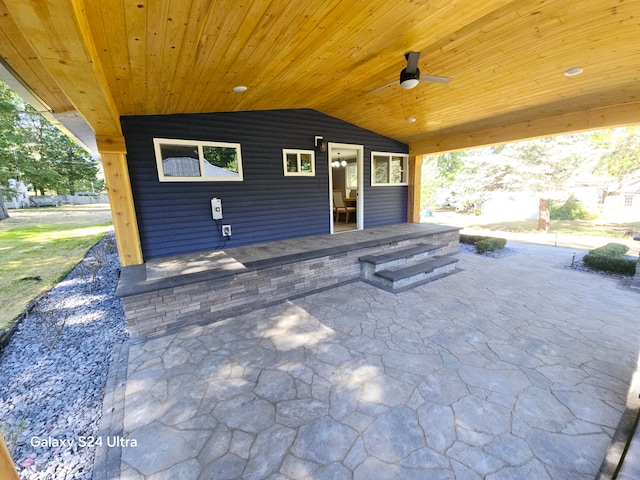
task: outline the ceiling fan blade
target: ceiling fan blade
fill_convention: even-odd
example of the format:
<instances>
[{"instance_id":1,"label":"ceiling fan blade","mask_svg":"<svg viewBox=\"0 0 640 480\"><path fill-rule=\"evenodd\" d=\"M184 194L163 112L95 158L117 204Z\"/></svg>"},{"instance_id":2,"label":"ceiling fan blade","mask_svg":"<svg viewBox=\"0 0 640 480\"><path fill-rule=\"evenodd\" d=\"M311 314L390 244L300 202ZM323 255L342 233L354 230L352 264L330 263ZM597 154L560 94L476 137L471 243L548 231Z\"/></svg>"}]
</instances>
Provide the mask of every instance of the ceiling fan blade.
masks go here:
<instances>
[{"instance_id":1,"label":"ceiling fan blade","mask_svg":"<svg viewBox=\"0 0 640 480\"><path fill-rule=\"evenodd\" d=\"M405 55L407 60L407 65L406 69L407 73L414 73L417 71L419 58L420 58L420 52L409 52Z\"/></svg>"},{"instance_id":2,"label":"ceiling fan blade","mask_svg":"<svg viewBox=\"0 0 640 480\"><path fill-rule=\"evenodd\" d=\"M432 83L449 84L452 80L452 78L440 76L429 75L425 74L421 74L420 77L420 81L430 82Z\"/></svg>"},{"instance_id":3,"label":"ceiling fan blade","mask_svg":"<svg viewBox=\"0 0 640 480\"><path fill-rule=\"evenodd\" d=\"M397 79L393 81L388 83L374 89L368 92L369 94L374 93L375 93L388 87L392 85L397 83Z\"/></svg>"}]
</instances>

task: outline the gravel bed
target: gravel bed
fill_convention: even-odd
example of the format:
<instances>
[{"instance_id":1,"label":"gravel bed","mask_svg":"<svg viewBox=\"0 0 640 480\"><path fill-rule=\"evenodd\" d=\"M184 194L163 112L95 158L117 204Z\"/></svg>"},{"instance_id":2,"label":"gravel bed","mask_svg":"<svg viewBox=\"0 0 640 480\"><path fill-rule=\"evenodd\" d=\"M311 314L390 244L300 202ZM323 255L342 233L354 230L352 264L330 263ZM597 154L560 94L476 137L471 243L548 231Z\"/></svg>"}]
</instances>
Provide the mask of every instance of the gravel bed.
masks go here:
<instances>
[{"instance_id":1,"label":"gravel bed","mask_svg":"<svg viewBox=\"0 0 640 480\"><path fill-rule=\"evenodd\" d=\"M0 354L0 427L11 451L21 479L89 480L92 475L95 447L90 446L90 437L97 435L99 421L101 417L105 383L114 344L125 341L128 337L122 302L114 296L119 274L119 264L112 233L108 233L70 273L35 304L18 327L10 341Z\"/></svg>"}]
</instances>

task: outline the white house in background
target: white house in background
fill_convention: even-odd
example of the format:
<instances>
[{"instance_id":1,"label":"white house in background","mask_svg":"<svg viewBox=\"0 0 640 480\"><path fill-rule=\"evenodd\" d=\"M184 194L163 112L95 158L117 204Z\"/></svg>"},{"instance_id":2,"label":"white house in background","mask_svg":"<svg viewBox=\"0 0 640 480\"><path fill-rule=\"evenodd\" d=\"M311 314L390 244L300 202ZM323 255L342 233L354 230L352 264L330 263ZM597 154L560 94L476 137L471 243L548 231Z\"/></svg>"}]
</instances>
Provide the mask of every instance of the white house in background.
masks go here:
<instances>
[{"instance_id":1,"label":"white house in background","mask_svg":"<svg viewBox=\"0 0 640 480\"><path fill-rule=\"evenodd\" d=\"M10 179L8 181L9 193L10 197L9 200L5 200L5 206L9 209L28 208L30 204L27 186L20 180Z\"/></svg>"},{"instance_id":2,"label":"white house in background","mask_svg":"<svg viewBox=\"0 0 640 480\"><path fill-rule=\"evenodd\" d=\"M610 220L617 222L631 222L640 220L640 178L636 175L629 175L619 184L615 182L609 182L606 192L602 197L601 211L604 216Z\"/></svg>"},{"instance_id":3,"label":"white house in background","mask_svg":"<svg viewBox=\"0 0 640 480\"><path fill-rule=\"evenodd\" d=\"M631 221L636 221L640 220L640 189L635 190L623 191L618 193L606 196L604 202L602 210L604 215L611 220L620 222Z\"/></svg>"},{"instance_id":4,"label":"white house in background","mask_svg":"<svg viewBox=\"0 0 640 480\"><path fill-rule=\"evenodd\" d=\"M598 214L602 213L602 207L604 195L607 190L607 186L610 182L610 179L603 177L589 176L574 180L568 187L567 194L572 196L582 203L583 206L590 212Z\"/></svg>"},{"instance_id":5,"label":"white house in background","mask_svg":"<svg viewBox=\"0 0 640 480\"><path fill-rule=\"evenodd\" d=\"M524 192L493 192L479 207L482 215L487 219L494 219L498 221L525 220L538 218L539 204L539 195L535 193L523 191Z\"/></svg>"},{"instance_id":6,"label":"white house in background","mask_svg":"<svg viewBox=\"0 0 640 480\"><path fill-rule=\"evenodd\" d=\"M562 202L572 196L581 202L587 210L612 221L624 222L640 220L640 182L630 183L622 188L619 192L607 193L607 188L612 181L601 177L592 177L574 181L564 193L559 193L552 198ZM539 199L541 195L531 192L495 192L483 204L478 206L483 216L490 219L503 220L533 220L538 218Z\"/></svg>"},{"instance_id":7,"label":"white house in background","mask_svg":"<svg viewBox=\"0 0 640 480\"><path fill-rule=\"evenodd\" d=\"M620 188L611 178L593 176L589 178L577 180L569 187L568 192L581 202L588 211L596 213L611 221L623 222L640 220L640 181L629 177ZM610 191L614 188L620 191Z\"/></svg>"}]
</instances>

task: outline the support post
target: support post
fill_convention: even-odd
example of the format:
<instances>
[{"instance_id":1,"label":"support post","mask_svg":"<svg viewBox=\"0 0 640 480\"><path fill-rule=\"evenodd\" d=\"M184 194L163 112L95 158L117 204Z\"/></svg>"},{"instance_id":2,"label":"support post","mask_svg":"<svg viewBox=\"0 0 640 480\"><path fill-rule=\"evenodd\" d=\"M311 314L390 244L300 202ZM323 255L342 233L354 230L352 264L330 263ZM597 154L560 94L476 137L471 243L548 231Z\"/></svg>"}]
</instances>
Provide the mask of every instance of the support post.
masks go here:
<instances>
[{"instance_id":1,"label":"support post","mask_svg":"<svg viewBox=\"0 0 640 480\"><path fill-rule=\"evenodd\" d=\"M3 438L0 433L0 478L8 480L19 480L19 477L17 473L12 459L9 451Z\"/></svg>"},{"instance_id":2,"label":"support post","mask_svg":"<svg viewBox=\"0 0 640 480\"><path fill-rule=\"evenodd\" d=\"M408 184L408 200L407 223L420 223L421 213L420 214L421 201L422 173L423 155L409 155L409 161Z\"/></svg>"},{"instance_id":3,"label":"support post","mask_svg":"<svg viewBox=\"0 0 640 480\"><path fill-rule=\"evenodd\" d=\"M129 266L143 263L143 259L136 215L127 164L125 143L123 137L97 136L98 149L101 155L112 215L116 239L121 266Z\"/></svg>"},{"instance_id":4,"label":"support post","mask_svg":"<svg viewBox=\"0 0 640 480\"><path fill-rule=\"evenodd\" d=\"M631 281L631 287L636 289L640 289L640 255L639 255L636 266L636 271L634 276ZM640 234L638 234L633 237L634 240L639 241L640 241Z\"/></svg>"}]
</instances>

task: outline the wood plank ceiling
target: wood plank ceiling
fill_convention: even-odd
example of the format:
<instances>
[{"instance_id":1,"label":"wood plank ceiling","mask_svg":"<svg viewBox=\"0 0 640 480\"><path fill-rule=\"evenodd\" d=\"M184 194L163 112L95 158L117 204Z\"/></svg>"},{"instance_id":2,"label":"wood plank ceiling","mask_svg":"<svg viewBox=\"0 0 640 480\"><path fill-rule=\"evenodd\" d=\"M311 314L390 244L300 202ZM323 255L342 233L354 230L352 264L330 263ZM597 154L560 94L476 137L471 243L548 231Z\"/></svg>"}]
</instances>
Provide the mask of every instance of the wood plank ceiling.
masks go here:
<instances>
[{"instance_id":1,"label":"wood plank ceiling","mask_svg":"<svg viewBox=\"0 0 640 480\"><path fill-rule=\"evenodd\" d=\"M640 0L349 0L99 0L0 0L0 56L55 111L79 110L98 135L119 135L118 116L295 108L311 108L410 144L413 153L427 153L578 130L640 122ZM449 85L422 83L412 90L404 90L396 83L376 91L371 91L398 78L407 51L420 51L420 72L454 78ZM566 78L562 73L573 66L585 69L581 75ZM233 86L247 85L245 93L233 93Z\"/></svg>"}]
</instances>

